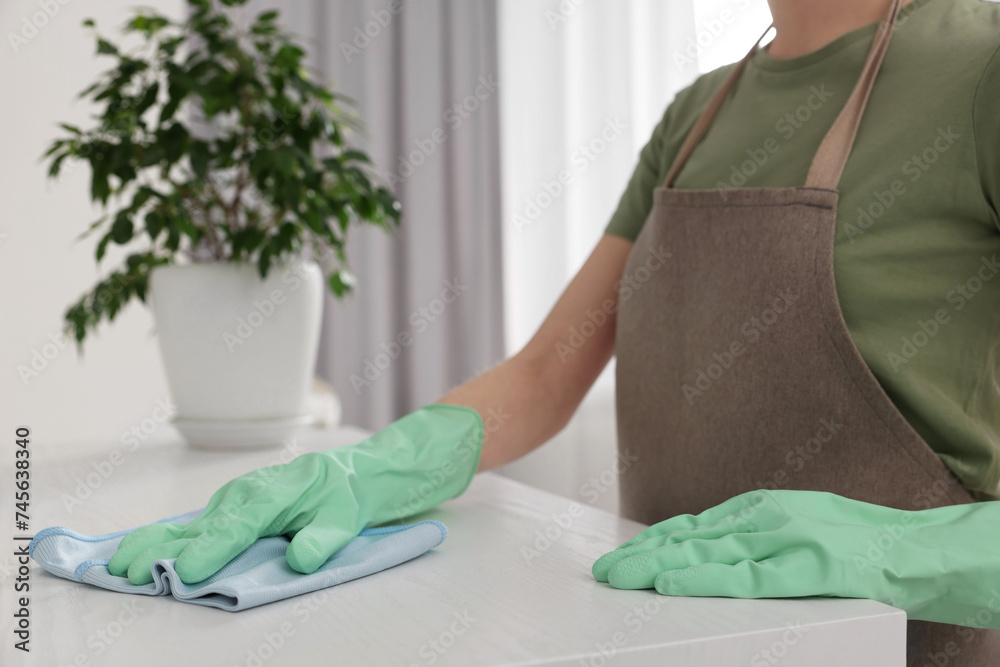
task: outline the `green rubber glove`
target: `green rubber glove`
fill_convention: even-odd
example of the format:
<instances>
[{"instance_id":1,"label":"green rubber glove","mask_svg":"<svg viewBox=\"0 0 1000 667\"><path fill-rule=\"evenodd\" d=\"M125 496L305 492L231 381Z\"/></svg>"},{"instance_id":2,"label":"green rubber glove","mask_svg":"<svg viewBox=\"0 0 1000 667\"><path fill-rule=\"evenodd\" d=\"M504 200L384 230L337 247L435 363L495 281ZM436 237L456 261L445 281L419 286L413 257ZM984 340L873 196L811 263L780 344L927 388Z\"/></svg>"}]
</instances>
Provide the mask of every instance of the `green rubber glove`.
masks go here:
<instances>
[{"instance_id":1,"label":"green rubber glove","mask_svg":"<svg viewBox=\"0 0 1000 667\"><path fill-rule=\"evenodd\" d=\"M429 405L401 419L361 443L332 450L301 455L289 463L256 470L228 482L212 496L204 512L187 525L164 523L142 527L125 536L107 567L114 576L127 576L135 586L152 582L151 567L154 560L176 558L175 569L183 583L198 583L214 574L259 538L280 535L293 536L285 556L290 566L300 573L312 573L367 527L410 516L461 494L467 488L477 468L484 435L482 421L477 411L459 406Z\"/></svg>"},{"instance_id":2,"label":"green rubber glove","mask_svg":"<svg viewBox=\"0 0 1000 667\"><path fill-rule=\"evenodd\" d=\"M993 629L1000 628L1000 502L987 502L918 511L903 511L865 503L824 492L781 490L744 493L696 516L682 514L645 529L638 536L598 559L591 568L595 578L621 589L654 588L663 595L756 598L823 596L873 599L905 610L911 619Z\"/></svg>"}]
</instances>

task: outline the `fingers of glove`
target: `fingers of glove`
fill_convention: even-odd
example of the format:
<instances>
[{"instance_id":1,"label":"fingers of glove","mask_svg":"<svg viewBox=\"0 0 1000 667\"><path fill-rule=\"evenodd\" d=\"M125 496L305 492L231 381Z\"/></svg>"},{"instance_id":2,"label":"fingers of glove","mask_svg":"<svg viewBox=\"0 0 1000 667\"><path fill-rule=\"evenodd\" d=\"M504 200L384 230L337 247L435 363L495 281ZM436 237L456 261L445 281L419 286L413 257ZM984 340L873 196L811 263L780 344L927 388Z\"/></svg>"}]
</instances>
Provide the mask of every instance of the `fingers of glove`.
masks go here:
<instances>
[{"instance_id":1,"label":"fingers of glove","mask_svg":"<svg viewBox=\"0 0 1000 667\"><path fill-rule=\"evenodd\" d=\"M230 481L213 494L204 512L189 524L187 535L194 537L213 530L216 525L263 513L270 514L270 518L259 525L264 528L283 511L300 500L306 490L311 488L323 473L323 464L327 457L317 453L303 454L291 462L258 469ZM280 531L268 534L280 534Z\"/></svg>"},{"instance_id":2,"label":"fingers of glove","mask_svg":"<svg viewBox=\"0 0 1000 667\"><path fill-rule=\"evenodd\" d=\"M215 574L259 538L263 536L274 520L284 509L283 505L276 503L252 503L229 513L217 511L213 513L213 518L202 525L200 534L195 536L177 559L174 568L182 582L189 584L198 583Z\"/></svg>"},{"instance_id":3,"label":"fingers of glove","mask_svg":"<svg viewBox=\"0 0 1000 667\"><path fill-rule=\"evenodd\" d=\"M607 574L608 583L616 588L627 589L653 588L656 576L665 571L677 570L708 563L734 564L747 559L759 560L767 557L767 541L754 538L753 534L731 534L712 540L695 539L664 546L623 559L613 566Z\"/></svg>"},{"instance_id":4,"label":"fingers of glove","mask_svg":"<svg viewBox=\"0 0 1000 667\"><path fill-rule=\"evenodd\" d=\"M147 549L138 555L128 567L128 579L134 585L144 585L153 582L152 565L156 560L176 558L190 541L189 537L158 544Z\"/></svg>"},{"instance_id":5,"label":"fingers of glove","mask_svg":"<svg viewBox=\"0 0 1000 667\"><path fill-rule=\"evenodd\" d=\"M644 530L630 540L617 547L618 550L623 550L644 542L650 538L663 535L678 530L684 530L692 528L697 525L697 517L690 514L685 514L676 516L654 525Z\"/></svg>"},{"instance_id":6,"label":"fingers of glove","mask_svg":"<svg viewBox=\"0 0 1000 667\"><path fill-rule=\"evenodd\" d=\"M662 545L662 541L656 537L638 541L634 540L619 547L613 551L606 553L596 560L592 567L592 574L598 582L608 582L608 572L621 561L658 548Z\"/></svg>"},{"instance_id":7,"label":"fingers of glove","mask_svg":"<svg viewBox=\"0 0 1000 667\"><path fill-rule=\"evenodd\" d=\"M120 541L117 550L108 563L109 572L114 576L125 577L132 562L143 552L155 545L172 541L181 537L184 533L186 527L182 524L170 523L159 523L141 527L128 534Z\"/></svg>"},{"instance_id":8,"label":"fingers of glove","mask_svg":"<svg viewBox=\"0 0 1000 667\"><path fill-rule=\"evenodd\" d=\"M646 544L652 538L662 537L681 531L690 531L705 522L709 522L712 516L724 512L725 502L698 515L684 514L675 516L647 528L630 540L617 547L616 551L625 551L642 544ZM622 558L607 558L603 557L594 564L603 562L610 566ZM607 580L598 576L598 580L602 581ZM659 541L650 544L660 545ZM598 569L594 569L596 578ZM607 556L615 552L610 552Z\"/></svg>"},{"instance_id":9,"label":"fingers of glove","mask_svg":"<svg viewBox=\"0 0 1000 667\"><path fill-rule=\"evenodd\" d=\"M242 481L238 479L228 483L214 493L204 511L188 524L186 535L193 537L197 537L221 522L227 522L229 518L237 515L256 499L250 495L245 485L236 483Z\"/></svg>"},{"instance_id":10,"label":"fingers of glove","mask_svg":"<svg viewBox=\"0 0 1000 667\"><path fill-rule=\"evenodd\" d=\"M624 545L615 550L604 555L595 562L592 568L593 576L599 581L607 581L608 571L618 563L627 558L657 549L664 546L675 544L690 540L714 540L733 533L750 532L755 532L755 526L746 522L731 522L732 516L728 516L714 523L690 528L674 530L662 535L652 536L643 541L635 543L630 546Z\"/></svg>"},{"instance_id":11,"label":"fingers of glove","mask_svg":"<svg viewBox=\"0 0 1000 667\"><path fill-rule=\"evenodd\" d=\"M707 509L696 517L698 526L705 526L724 521L731 525L738 525L756 520L763 520L767 517L776 513L781 514L783 510L777 493L766 489L760 489L738 495L712 508Z\"/></svg>"},{"instance_id":12,"label":"fingers of glove","mask_svg":"<svg viewBox=\"0 0 1000 667\"><path fill-rule=\"evenodd\" d=\"M651 526L629 541L619 547L621 550L655 536L664 536L678 531L695 529L699 527L713 525L724 520L734 525L746 523L745 518L757 515L757 511L777 502L773 493L764 489L741 494L705 510L698 515L684 514L675 516Z\"/></svg>"},{"instance_id":13,"label":"fingers of glove","mask_svg":"<svg viewBox=\"0 0 1000 667\"><path fill-rule=\"evenodd\" d=\"M286 559L290 567L298 572L305 574L312 574L334 554L342 549L358 534L354 531L345 529L331 520L315 520L296 533L291 542L286 552Z\"/></svg>"},{"instance_id":14,"label":"fingers of glove","mask_svg":"<svg viewBox=\"0 0 1000 667\"><path fill-rule=\"evenodd\" d=\"M654 587L661 594L674 596L756 598L781 598L831 594L823 578L795 576L789 574L789 569L795 569L794 555L790 554L758 561L746 560L731 564L719 563L708 563L675 570L664 571L655 578Z\"/></svg>"}]
</instances>

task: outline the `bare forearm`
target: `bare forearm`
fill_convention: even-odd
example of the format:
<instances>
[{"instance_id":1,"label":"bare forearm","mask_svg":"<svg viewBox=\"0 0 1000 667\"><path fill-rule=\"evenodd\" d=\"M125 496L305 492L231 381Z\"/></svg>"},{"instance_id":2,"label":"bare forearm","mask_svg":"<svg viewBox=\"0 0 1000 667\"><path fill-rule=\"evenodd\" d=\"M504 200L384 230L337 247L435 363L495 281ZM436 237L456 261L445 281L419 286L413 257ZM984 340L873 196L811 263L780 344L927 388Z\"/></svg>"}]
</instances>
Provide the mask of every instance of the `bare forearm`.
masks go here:
<instances>
[{"instance_id":1,"label":"bare forearm","mask_svg":"<svg viewBox=\"0 0 1000 667\"><path fill-rule=\"evenodd\" d=\"M487 471L510 462L528 453L554 436L563 428L575 410L592 381L576 391L569 387L569 391L557 389L558 381L542 364L517 355L455 389L438 402L469 407L478 411L484 421L485 435L478 471Z\"/></svg>"},{"instance_id":2,"label":"bare forearm","mask_svg":"<svg viewBox=\"0 0 1000 667\"><path fill-rule=\"evenodd\" d=\"M543 325L524 349L515 356L448 393L438 402L474 408L482 416L486 432L478 471L490 470L525 455L557 434L566 424L613 354L617 286L631 243L623 239L605 236L555 306ZM589 333L585 336L580 333L581 328Z\"/></svg>"}]
</instances>

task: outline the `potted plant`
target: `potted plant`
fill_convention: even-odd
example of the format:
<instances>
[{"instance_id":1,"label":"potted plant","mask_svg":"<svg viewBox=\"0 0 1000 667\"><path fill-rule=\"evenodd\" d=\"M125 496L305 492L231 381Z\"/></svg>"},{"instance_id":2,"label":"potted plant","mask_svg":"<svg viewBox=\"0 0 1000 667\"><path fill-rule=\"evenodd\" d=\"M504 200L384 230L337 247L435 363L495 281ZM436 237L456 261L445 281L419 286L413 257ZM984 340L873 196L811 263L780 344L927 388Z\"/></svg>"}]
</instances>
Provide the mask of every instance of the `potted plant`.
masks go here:
<instances>
[{"instance_id":1,"label":"potted plant","mask_svg":"<svg viewBox=\"0 0 1000 667\"><path fill-rule=\"evenodd\" d=\"M278 13L270 10L239 26L239 9L247 0L188 0L187 19L178 22L148 10L139 11L123 28L139 46L127 51L97 34L97 52L114 60L114 66L79 95L99 106L90 129L63 124L64 133L46 152L53 178L69 158L85 161L91 169L90 197L105 212L83 235L100 234L95 257L100 263L110 246L124 246L124 262L67 309L65 323L79 345L103 320L112 321L130 300L151 298L166 375L178 410L176 425L193 444L244 446L278 443L306 420L305 404L318 346L324 266L328 288L341 297L354 284L344 256L348 229L360 223L391 229L399 222L399 205L391 193L373 178L369 157L348 145L346 135L357 126L349 112L349 101L310 79L303 66L305 52L277 23Z\"/></svg>"}]
</instances>

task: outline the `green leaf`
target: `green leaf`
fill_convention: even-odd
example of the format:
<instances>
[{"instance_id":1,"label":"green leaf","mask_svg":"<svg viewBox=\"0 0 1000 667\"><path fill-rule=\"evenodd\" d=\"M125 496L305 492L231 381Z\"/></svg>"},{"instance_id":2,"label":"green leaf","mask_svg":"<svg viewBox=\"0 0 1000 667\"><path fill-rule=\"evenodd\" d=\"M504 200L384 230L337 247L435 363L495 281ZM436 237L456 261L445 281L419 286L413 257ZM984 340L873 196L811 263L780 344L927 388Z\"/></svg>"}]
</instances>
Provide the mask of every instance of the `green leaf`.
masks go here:
<instances>
[{"instance_id":1,"label":"green leaf","mask_svg":"<svg viewBox=\"0 0 1000 667\"><path fill-rule=\"evenodd\" d=\"M190 217L182 213L176 216L176 227L196 245L201 239L201 231L195 226L190 218Z\"/></svg>"},{"instance_id":2,"label":"green leaf","mask_svg":"<svg viewBox=\"0 0 1000 667\"><path fill-rule=\"evenodd\" d=\"M352 274L345 270L341 270L333 273L329 278L328 282L331 289L337 297L343 297L352 290L355 284L355 279Z\"/></svg>"},{"instance_id":3,"label":"green leaf","mask_svg":"<svg viewBox=\"0 0 1000 667\"><path fill-rule=\"evenodd\" d=\"M92 93L102 88L104 81L100 80L89 86L78 93L78 98L82 99L85 98Z\"/></svg>"},{"instance_id":4,"label":"green leaf","mask_svg":"<svg viewBox=\"0 0 1000 667\"><path fill-rule=\"evenodd\" d=\"M147 110L156 102L159 91L159 83L154 82L144 93L142 97L136 106L135 113L136 117L141 117L146 110Z\"/></svg>"},{"instance_id":5,"label":"green leaf","mask_svg":"<svg viewBox=\"0 0 1000 667\"><path fill-rule=\"evenodd\" d=\"M188 133L186 129L178 123L174 123L169 128L162 132L161 139L165 152L165 156L168 162L172 164L178 161L184 153L188 146Z\"/></svg>"},{"instance_id":6,"label":"green leaf","mask_svg":"<svg viewBox=\"0 0 1000 667\"><path fill-rule=\"evenodd\" d=\"M169 228L165 245L171 252L175 252L178 250L180 243L180 231L175 226Z\"/></svg>"},{"instance_id":7,"label":"green leaf","mask_svg":"<svg viewBox=\"0 0 1000 667\"><path fill-rule=\"evenodd\" d=\"M267 277L271 264L272 255L268 247L265 247L260 253L257 264L258 266L258 273L262 279Z\"/></svg>"},{"instance_id":8,"label":"green leaf","mask_svg":"<svg viewBox=\"0 0 1000 667\"><path fill-rule=\"evenodd\" d=\"M153 35L169 25L170 21L164 17L157 15L146 15L138 14L126 25L127 31L134 31L141 32L149 36Z\"/></svg>"},{"instance_id":9,"label":"green leaf","mask_svg":"<svg viewBox=\"0 0 1000 667\"><path fill-rule=\"evenodd\" d=\"M107 151L104 157L105 166L109 174L118 177L123 185L134 180L136 175L132 163L132 159L134 152L131 142L127 140L123 140L120 144L112 144L107 147ZM119 190L123 189L119 186Z\"/></svg>"},{"instance_id":10,"label":"green leaf","mask_svg":"<svg viewBox=\"0 0 1000 667\"><path fill-rule=\"evenodd\" d=\"M134 273L138 269L146 262L146 254L130 254L126 260L126 265L128 268L130 273Z\"/></svg>"},{"instance_id":11,"label":"green leaf","mask_svg":"<svg viewBox=\"0 0 1000 667\"><path fill-rule=\"evenodd\" d=\"M382 207L386 214L390 215L397 223L400 219L402 208L397 199L393 196L391 192L384 188L379 188L377 194Z\"/></svg>"},{"instance_id":12,"label":"green leaf","mask_svg":"<svg viewBox=\"0 0 1000 667\"><path fill-rule=\"evenodd\" d=\"M154 242L165 227L162 214L159 210L155 209L145 215L145 228L147 233Z\"/></svg>"},{"instance_id":13,"label":"green leaf","mask_svg":"<svg viewBox=\"0 0 1000 667\"><path fill-rule=\"evenodd\" d=\"M343 172L344 167L339 158L340 157L328 157L323 160L323 164L325 168L329 171L337 173Z\"/></svg>"},{"instance_id":14,"label":"green leaf","mask_svg":"<svg viewBox=\"0 0 1000 667\"><path fill-rule=\"evenodd\" d=\"M343 206L337 209L338 224L343 232L346 232L350 224L350 215L347 207Z\"/></svg>"},{"instance_id":15,"label":"green leaf","mask_svg":"<svg viewBox=\"0 0 1000 667\"><path fill-rule=\"evenodd\" d=\"M53 154L67 146L69 140L61 139L55 141L48 149L43 156L43 158L52 156Z\"/></svg>"},{"instance_id":16,"label":"green leaf","mask_svg":"<svg viewBox=\"0 0 1000 667\"><path fill-rule=\"evenodd\" d=\"M132 239L134 231L132 220L123 212L118 214L112 226L110 234L113 241L117 244L122 245L128 242Z\"/></svg>"},{"instance_id":17,"label":"green leaf","mask_svg":"<svg viewBox=\"0 0 1000 667\"><path fill-rule=\"evenodd\" d=\"M119 52L116 46L107 41L102 38L98 38L98 46L97 53L101 54L118 55Z\"/></svg>"},{"instance_id":18,"label":"green leaf","mask_svg":"<svg viewBox=\"0 0 1000 667\"><path fill-rule=\"evenodd\" d=\"M376 218L379 212L379 207L377 203L377 200L371 197L361 197L355 202L355 207L362 219L369 220Z\"/></svg>"},{"instance_id":19,"label":"green leaf","mask_svg":"<svg viewBox=\"0 0 1000 667\"><path fill-rule=\"evenodd\" d=\"M324 234L326 226L318 210L314 207L310 206L304 213L303 218L310 229L317 234Z\"/></svg>"},{"instance_id":20,"label":"green leaf","mask_svg":"<svg viewBox=\"0 0 1000 667\"><path fill-rule=\"evenodd\" d=\"M137 191L129 207L133 212L137 212L140 209L154 196L159 196L159 193L153 189L147 186L141 186Z\"/></svg>"},{"instance_id":21,"label":"green leaf","mask_svg":"<svg viewBox=\"0 0 1000 667\"><path fill-rule=\"evenodd\" d=\"M205 142L199 141L192 141L190 145L190 158L192 169L198 178L204 178L208 171L210 152L209 146Z\"/></svg>"},{"instance_id":22,"label":"green leaf","mask_svg":"<svg viewBox=\"0 0 1000 667\"><path fill-rule=\"evenodd\" d=\"M175 94L175 90L172 86L169 92L170 96L167 103L161 108L158 124L162 126L168 121L173 118L183 99L183 93L179 94Z\"/></svg>"},{"instance_id":23,"label":"green leaf","mask_svg":"<svg viewBox=\"0 0 1000 667\"><path fill-rule=\"evenodd\" d=\"M76 239L77 241L82 240L86 238L103 224L107 220L107 216L103 216L97 220L89 225L87 230L80 234Z\"/></svg>"},{"instance_id":24,"label":"green leaf","mask_svg":"<svg viewBox=\"0 0 1000 667\"><path fill-rule=\"evenodd\" d=\"M160 42L160 52L171 59L176 53L178 49L184 42L184 37L181 36L168 39L165 39Z\"/></svg>"},{"instance_id":25,"label":"green leaf","mask_svg":"<svg viewBox=\"0 0 1000 667\"><path fill-rule=\"evenodd\" d=\"M340 160L345 163L353 161L356 162L361 162L369 164L371 163L370 157L358 150L347 150L340 154Z\"/></svg>"},{"instance_id":26,"label":"green leaf","mask_svg":"<svg viewBox=\"0 0 1000 667\"><path fill-rule=\"evenodd\" d=\"M51 178L58 176L61 168L62 162L68 157L68 153L62 153L53 159L48 172L48 176Z\"/></svg>"},{"instance_id":27,"label":"green leaf","mask_svg":"<svg viewBox=\"0 0 1000 667\"><path fill-rule=\"evenodd\" d=\"M99 161L92 162L91 198L105 205L110 194L110 185L108 179L107 165Z\"/></svg>"},{"instance_id":28,"label":"green leaf","mask_svg":"<svg viewBox=\"0 0 1000 667\"><path fill-rule=\"evenodd\" d=\"M100 240L96 248L95 256L97 261L100 262L103 258L106 252L106 249L111 239L111 235L112 234L108 233Z\"/></svg>"},{"instance_id":29,"label":"green leaf","mask_svg":"<svg viewBox=\"0 0 1000 667\"><path fill-rule=\"evenodd\" d=\"M136 148L138 160L138 167L141 169L160 164L159 163L167 156L162 145L158 143L153 144L145 147L137 146Z\"/></svg>"},{"instance_id":30,"label":"green leaf","mask_svg":"<svg viewBox=\"0 0 1000 667\"><path fill-rule=\"evenodd\" d=\"M345 169L345 173L354 179L359 187L362 191L368 191L372 189L372 186L366 174L356 167L350 167Z\"/></svg>"},{"instance_id":31,"label":"green leaf","mask_svg":"<svg viewBox=\"0 0 1000 667\"><path fill-rule=\"evenodd\" d=\"M297 70L305 53L301 48L292 44L286 44L278 50L274 57L274 63L278 68L286 70Z\"/></svg>"}]
</instances>

